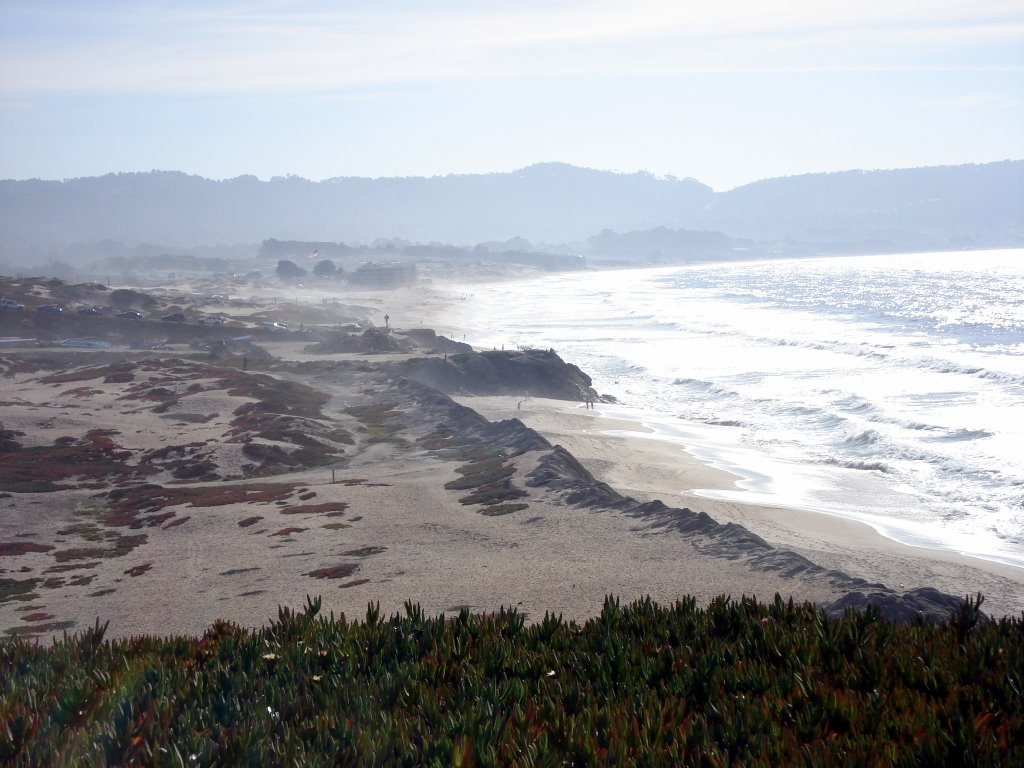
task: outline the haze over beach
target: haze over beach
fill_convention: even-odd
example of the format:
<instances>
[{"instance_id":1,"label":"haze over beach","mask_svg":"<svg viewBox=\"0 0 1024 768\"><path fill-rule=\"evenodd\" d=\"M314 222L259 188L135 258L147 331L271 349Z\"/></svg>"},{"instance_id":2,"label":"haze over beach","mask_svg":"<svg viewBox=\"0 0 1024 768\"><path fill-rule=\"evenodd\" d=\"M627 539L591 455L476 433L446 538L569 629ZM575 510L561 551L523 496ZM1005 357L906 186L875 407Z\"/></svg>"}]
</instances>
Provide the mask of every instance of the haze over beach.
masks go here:
<instances>
[{"instance_id":1,"label":"haze over beach","mask_svg":"<svg viewBox=\"0 0 1024 768\"><path fill-rule=\"evenodd\" d=\"M970 650L981 631L1016 632L1024 605L1024 7L1011 2L674 3L520 3L515 5L281 2L0 4L0 651L14 682L1 693L0 754L38 765L77 756L111 764L147 763L172 748L198 762L397 763L538 764L539 756L628 764L657 743L666 765L806 756L913 754L919 764L943 764L952 753L1009 756L1020 713L986 688L985 711L966 704L972 731L944 709L964 688L937 682L938 669L1019 679L1019 639ZM198 639L187 663L156 661L154 676L203 667L218 680L220 704L188 703L201 684L166 682L179 715L126 716L132 727L103 728L139 701L139 670L83 682L76 740L55 737L70 695L53 688L50 715L25 692L60 677L25 665L49 660L163 643L179 634ZM392 717L417 696L406 664L453 653L460 681L477 680L462 661L485 658L500 715L481 717L465 702L414 710L415 727L353 716L278 733L295 701L359 681L392 681L356 702ZM711 667L740 660L776 675L797 611L817 628L803 680L822 680L821 710L755 704L757 718L693 709L741 690L760 701L769 682L722 683ZM599 722L634 722L633 737L574 718L606 694L573 694L565 672L598 626L597 680L619 691L658 689ZM887 685L928 696L906 728L949 728L933 745L858 730L853 713L898 699ZM723 662L643 599L707 623L746 650ZM899 635L891 665L865 650L887 632L927 632L954 632L956 661L920 653L924 635ZM614 635L627 625L652 667L625 684ZM502 639L483 652L438 637L491 620ZM270 714L252 731L278 744L254 757L232 710ZM511 681L542 687L566 680L549 709ZM555 644L522 655L519 630ZM661 672L688 676L670 704ZM269 692L297 673L308 694ZM385 651L379 615L388 616L398 650ZM700 732L712 740L682 754L670 751ZM715 718L754 725L723 736ZM366 630L351 653L329 644ZM478 723L434 722L433 709Z\"/></svg>"}]
</instances>

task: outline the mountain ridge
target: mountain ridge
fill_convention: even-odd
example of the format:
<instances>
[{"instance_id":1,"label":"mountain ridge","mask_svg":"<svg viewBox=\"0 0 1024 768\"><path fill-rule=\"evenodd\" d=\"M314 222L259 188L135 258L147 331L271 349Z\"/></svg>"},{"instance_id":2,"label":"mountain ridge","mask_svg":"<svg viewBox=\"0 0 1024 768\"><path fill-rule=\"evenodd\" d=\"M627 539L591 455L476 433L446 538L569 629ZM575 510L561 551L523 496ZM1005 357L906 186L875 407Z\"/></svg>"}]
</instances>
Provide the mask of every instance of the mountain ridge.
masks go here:
<instances>
[{"instance_id":1,"label":"mountain ridge","mask_svg":"<svg viewBox=\"0 0 1024 768\"><path fill-rule=\"evenodd\" d=\"M556 162L540 163L510 172L426 177L341 177L317 182L290 175L263 181L249 174L219 181L180 171L129 172L61 180L0 180L0 256L10 258L44 251L59 254L70 244L112 240L126 244L159 243L176 247L260 242L268 238L366 243L385 238L464 244L524 238L534 243L579 244L606 230L622 233L666 229L721 232L728 236L762 242L788 241L835 246L877 243L890 248L1008 247L1024 245L1024 160L875 171L853 170L763 179L720 193L694 179L597 170Z\"/></svg>"}]
</instances>

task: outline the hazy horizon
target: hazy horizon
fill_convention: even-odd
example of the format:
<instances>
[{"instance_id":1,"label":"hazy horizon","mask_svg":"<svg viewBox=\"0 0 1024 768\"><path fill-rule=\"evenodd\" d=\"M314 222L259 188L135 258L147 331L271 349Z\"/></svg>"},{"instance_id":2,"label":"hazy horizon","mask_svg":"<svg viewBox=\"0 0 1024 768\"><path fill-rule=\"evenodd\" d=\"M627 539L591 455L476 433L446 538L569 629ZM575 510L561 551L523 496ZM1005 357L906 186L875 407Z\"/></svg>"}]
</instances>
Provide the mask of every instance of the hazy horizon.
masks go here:
<instances>
[{"instance_id":1,"label":"hazy horizon","mask_svg":"<svg viewBox=\"0 0 1024 768\"><path fill-rule=\"evenodd\" d=\"M852 2L759 4L738 0L698 9L650 0L626 10L613 3L524 3L501 9L454 1L427 10L401 2L336 6L328 3L239 1L211 8L199 3L76 4L62 1L34 7L0 3L0 134L7 150L0 158L0 178L67 179L164 168L212 179L295 176L309 179L419 177L509 172L547 161L618 172L694 178L721 192L757 180L813 173L982 163L1024 156L1024 8L1014 2Z\"/></svg>"},{"instance_id":2,"label":"hazy horizon","mask_svg":"<svg viewBox=\"0 0 1024 768\"><path fill-rule=\"evenodd\" d=\"M647 175L656 180L673 180L678 179L698 182L712 188L715 193L727 192L742 186L759 182L825 174L866 173L881 171L906 171L933 168L984 165L994 163L1022 161L1022 158L1002 158L990 161L955 163L930 166L875 168L839 168L827 171L810 171L753 179L737 186L726 189L717 188L700 178L692 177L679 177L669 173L660 173L646 169L626 170L580 166L556 160L539 161L528 165L503 170L452 172L423 175L341 176L314 178L293 174L262 176L252 173L243 173L233 176L213 177L174 168L157 168L133 171L108 171L86 176L5 178L0 177L0 181L31 181L64 182L122 174L142 174L157 173L180 174L212 181L230 181L245 178L253 178L263 183L284 179L296 179L313 183L329 182L345 179L389 180L412 179L441 179L453 177L513 174L544 166L563 166L582 170L623 175Z\"/></svg>"}]
</instances>

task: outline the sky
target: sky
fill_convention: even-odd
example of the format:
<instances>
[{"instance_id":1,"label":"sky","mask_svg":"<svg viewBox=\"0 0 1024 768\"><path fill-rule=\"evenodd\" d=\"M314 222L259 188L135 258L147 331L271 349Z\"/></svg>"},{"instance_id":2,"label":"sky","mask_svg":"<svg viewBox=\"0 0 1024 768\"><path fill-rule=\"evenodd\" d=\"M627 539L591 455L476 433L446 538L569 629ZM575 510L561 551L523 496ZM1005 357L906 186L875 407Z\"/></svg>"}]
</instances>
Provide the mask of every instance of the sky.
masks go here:
<instances>
[{"instance_id":1,"label":"sky","mask_svg":"<svg viewBox=\"0 0 1024 768\"><path fill-rule=\"evenodd\" d=\"M721 191L762 178L811 172L953 164L1024 158L1024 0L633 0L629 3L592 0L305 2L284 0L180 1L0 0L0 179L61 179L128 171L176 170L211 178L298 176L316 180L344 176L425 176L514 170L538 162L561 162L601 169L695 178Z\"/></svg>"}]
</instances>

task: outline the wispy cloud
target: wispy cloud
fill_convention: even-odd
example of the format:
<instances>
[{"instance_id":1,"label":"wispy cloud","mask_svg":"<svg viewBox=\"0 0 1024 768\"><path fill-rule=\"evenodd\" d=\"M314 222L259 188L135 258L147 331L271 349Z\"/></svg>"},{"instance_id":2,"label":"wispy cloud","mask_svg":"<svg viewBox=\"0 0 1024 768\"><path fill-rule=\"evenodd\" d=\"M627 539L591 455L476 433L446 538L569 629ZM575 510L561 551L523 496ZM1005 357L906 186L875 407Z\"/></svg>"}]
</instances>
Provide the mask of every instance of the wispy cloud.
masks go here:
<instances>
[{"instance_id":1,"label":"wispy cloud","mask_svg":"<svg viewBox=\"0 0 1024 768\"><path fill-rule=\"evenodd\" d=\"M0 25L6 17L19 32L2 37L0 91L11 92L81 91L188 92L320 91L398 83L463 79L649 73L748 71L902 71L921 69L1024 69L1024 9L1018 1L892 0L756 2L749 0L725 0L706 4L645 0L633 3L564 1L505 4L446 2L427 11L419 2L403 7L391 2L339 10L335 4L300 2L245 2L215 6L143 2L83 9L77 4L0 8ZM993 49L1012 51L993 58Z\"/></svg>"},{"instance_id":2,"label":"wispy cloud","mask_svg":"<svg viewBox=\"0 0 1024 768\"><path fill-rule=\"evenodd\" d=\"M939 99L929 99L918 102L919 106L946 109L950 108L957 109L971 110L1001 108L1018 108L1024 105L1024 100L1017 98L1008 98L1005 94L983 93L977 93Z\"/></svg>"}]
</instances>

